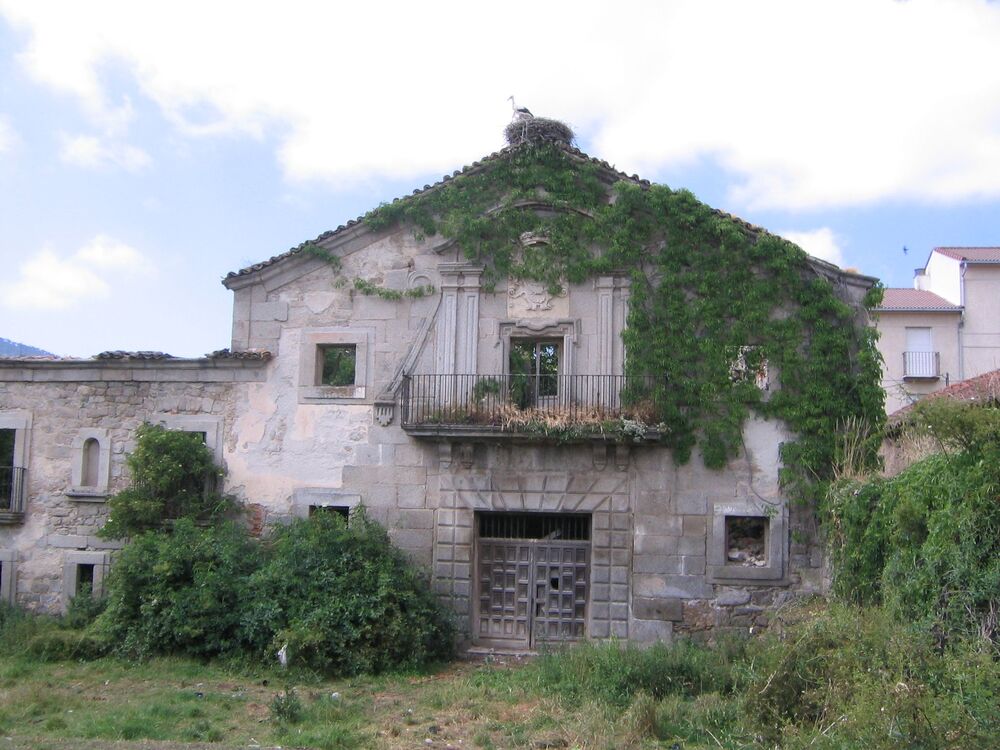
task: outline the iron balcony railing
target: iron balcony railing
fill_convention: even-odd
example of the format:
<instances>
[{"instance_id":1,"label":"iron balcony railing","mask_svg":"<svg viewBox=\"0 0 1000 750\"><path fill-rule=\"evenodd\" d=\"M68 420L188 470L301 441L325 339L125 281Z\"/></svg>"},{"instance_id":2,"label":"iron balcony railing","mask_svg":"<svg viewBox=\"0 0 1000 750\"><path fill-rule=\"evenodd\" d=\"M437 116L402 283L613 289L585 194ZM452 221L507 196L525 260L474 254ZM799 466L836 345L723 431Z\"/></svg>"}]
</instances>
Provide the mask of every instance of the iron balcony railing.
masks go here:
<instances>
[{"instance_id":1,"label":"iron balcony railing","mask_svg":"<svg viewBox=\"0 0 1000 750\"><path fill-rule=\"evenodd\" d=\"M9 513L24 513L26 481L26 470L22 467L6 467L0 466L0 512Z\"/></svg>"},{"instance_id":2,"label":"iron balcony railing","mask_svg":"<svg viewBox=\"0 0 1000 750\"><path fill-rule=\"evenodd\" d=\"M403 427L412 430L429 429L433 431L483 431L505 433L528 433L557 434L571 430L600 432L611 428L620 429L623 420L631 420L634 429L650 428L659 422L657 406L658 396L666 386L664 378L605 375L522 375L423 374L406 376L403 384L401 409Z\"/></svg>"},{"instance_id":3,"label":"iron balcony railing","mask_svg":"<svg viewBox=\"0 0 1000 750\"><path fill-rule=\"evenodd\" d=\"M904 365L904 377L911 378L940 378L940 357L939 352L919 351L907 351L903 353Z\"/></svg>"}]
</instances>

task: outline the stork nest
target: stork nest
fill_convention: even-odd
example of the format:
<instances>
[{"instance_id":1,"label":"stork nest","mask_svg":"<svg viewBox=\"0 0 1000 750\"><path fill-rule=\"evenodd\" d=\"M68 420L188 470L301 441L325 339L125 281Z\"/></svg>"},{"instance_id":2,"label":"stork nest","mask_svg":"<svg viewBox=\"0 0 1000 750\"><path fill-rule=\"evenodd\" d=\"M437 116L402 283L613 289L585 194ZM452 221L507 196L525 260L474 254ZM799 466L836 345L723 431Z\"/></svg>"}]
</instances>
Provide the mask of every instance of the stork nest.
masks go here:
<instances>
[{"instance_id":1,"label":"stork nest","mask_svg":"<svg viewBox=\"0 0 1000 750\"><path fill-rule=\"evenodd\" d=\"M548 142L560 142L572 145L575 136L571 128L563 122L546 118L532 117L534 118L515 119L506 127L504 132L506 140L509 145L514 146L527 142L535 143Z\"/></svg>"}]
</instances>

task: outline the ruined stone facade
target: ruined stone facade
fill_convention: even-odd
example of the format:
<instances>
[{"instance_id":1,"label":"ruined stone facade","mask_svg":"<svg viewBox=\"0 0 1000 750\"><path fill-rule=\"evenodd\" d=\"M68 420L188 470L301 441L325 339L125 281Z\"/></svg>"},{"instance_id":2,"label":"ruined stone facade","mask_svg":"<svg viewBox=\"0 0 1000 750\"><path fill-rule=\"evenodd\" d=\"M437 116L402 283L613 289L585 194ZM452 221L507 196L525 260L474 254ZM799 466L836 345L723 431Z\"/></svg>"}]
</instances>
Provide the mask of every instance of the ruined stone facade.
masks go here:
<instances>
[{"instance_id":1,"label":"ruined stone facade","mask_svg":"<svg viewBox=\"0 0 1000 750\"><path fill-rule=\"evenodd\" d=\"M361 503L428 575L437 592L459 613L466 640L487 645L532 646L548 638L613 637L640 642L668 639L675 633L766 626L769 606L786 597L823 588L823 560L814 540L811 511L789 507L778 483L779 445L791 437L780 423L753 419L745 428L746 454L720 471L705 469L698 455L680 467L652 435L626 441L591 437L558 443L518 429L503 431L440 416L456 405L489 407L509 371L512 348L529 345L550 363L552 383L534 394L561 409L575 402L570 389L623 376L622 332L630 303L627 276L608 276L569 286L561 296L520 281L483 290L480 269L456 260L456 250L444 240L417 240L407 228L377 231L358 222L321 237L313 244L339 258L339 269L317 255L297 250L229 276L224 283L234 294L232 353L198 360L122 357L81 361L0 360L0 427L16 432L13 465L23 468L24 507L0 515L0 552L5 596L35 611L58 611L76 590L81 566L96 590L116 545L96 538L108 494L128 485L124 460L142 421L203 433L226 473L225 490L252 508L251 519L260 528L324 507L351 508ZM872 280L816 262L856 306ZM732 546L738 532L757 546L749 563ZM330 356L352 358L346 376L325 371ZM391 294L364 294L344 279L361 279ZM433 376L436 390L419 392L421 376ZM598 406L617 408L604 389Z\"/></svg>"}]
</instances>

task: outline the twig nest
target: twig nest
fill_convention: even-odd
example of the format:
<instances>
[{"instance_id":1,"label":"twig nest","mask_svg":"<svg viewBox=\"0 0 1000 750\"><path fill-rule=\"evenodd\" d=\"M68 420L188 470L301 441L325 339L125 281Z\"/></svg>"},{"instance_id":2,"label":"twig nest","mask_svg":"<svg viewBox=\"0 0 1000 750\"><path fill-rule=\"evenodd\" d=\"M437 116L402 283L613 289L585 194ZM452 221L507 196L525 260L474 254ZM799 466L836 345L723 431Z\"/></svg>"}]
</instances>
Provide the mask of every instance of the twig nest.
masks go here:
<instances>
[{"instance_id":1,"label":"twig nest","mask_svg":"<svg viewBox=\"0 0 1000 750\"><path fill-rule=\"evenodd\" d=\"M505 137L508 144L512 146L527 142L537 143L544 142L562 142L570 145L575 137L571 128L563 122L545 118L534 117L514 120L505 128Z\"/></svg>"}]
</instances>

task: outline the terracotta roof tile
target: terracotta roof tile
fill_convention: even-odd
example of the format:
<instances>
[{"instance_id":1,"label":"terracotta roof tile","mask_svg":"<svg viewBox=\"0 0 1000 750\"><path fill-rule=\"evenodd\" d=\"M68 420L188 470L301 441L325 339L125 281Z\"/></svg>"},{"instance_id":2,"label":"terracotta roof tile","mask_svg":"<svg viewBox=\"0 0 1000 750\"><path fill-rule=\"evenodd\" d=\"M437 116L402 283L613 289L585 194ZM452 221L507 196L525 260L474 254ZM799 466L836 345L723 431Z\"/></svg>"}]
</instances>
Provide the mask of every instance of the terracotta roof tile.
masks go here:
<instances>
[{"instance_id":1,"label":"terracotta roof tile","mask_svg":"<svg viewBox=\"0 0 1000 750\"><path fill-rule=\"evenodd\" d=\"M933 251L954 259L984 263L1000 263L1000 247L937 247Z\"/></svg>"},{"instance_id":2,"label":"terracotta roof tile","mask_svg":"<svg viewBox=\"0 0 1000 750\"><path fill-rule=\"evenodd\" d=\"M974 403L994 403L1000 401L1000 370L994 370L975 377L954 383L943 389L927 395L922 400L931 400L941 398L947 398L958 401ZM889 417L889 422L892 426L904 421L913 409L916 404L910 404L892 413Z\"/></svg>"},{"instance_id":3,"label":"terracotta roof tile","mask_svg":"<svg viewBox=\"0 0 1000 750\"><path fill-rule=\"evenodd\" d=\"M918 310L959 312L962 308L929 291L904 288L887 288L884 293L883 300L877 310L884 311Z\"/></svg>"}]
</instances>

